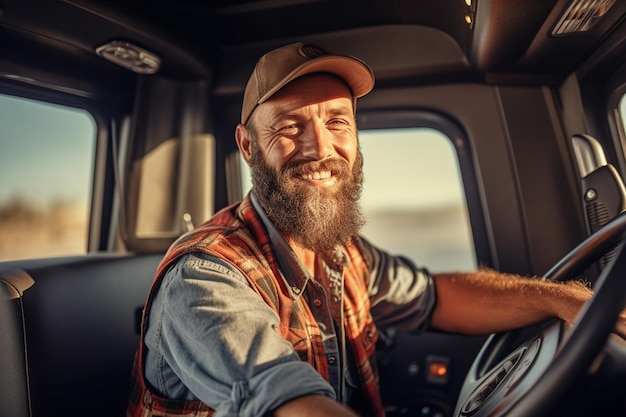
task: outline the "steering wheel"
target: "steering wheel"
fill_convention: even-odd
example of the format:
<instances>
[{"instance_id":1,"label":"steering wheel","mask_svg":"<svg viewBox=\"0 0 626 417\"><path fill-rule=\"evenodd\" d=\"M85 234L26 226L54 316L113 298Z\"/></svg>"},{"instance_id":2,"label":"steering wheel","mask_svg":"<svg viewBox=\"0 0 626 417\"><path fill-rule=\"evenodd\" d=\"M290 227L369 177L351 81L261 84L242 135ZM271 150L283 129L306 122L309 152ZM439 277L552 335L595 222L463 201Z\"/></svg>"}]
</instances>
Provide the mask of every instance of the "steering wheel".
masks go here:
<instances>
[{"instance_id":1,"label":"steering wheel","mask_svg":"<svg viewBox=\"0 0 626 417\"><path fill-rule=\"evenodd\" d=\"M535 334L511 352L511 341L521 332L517 330L490 335L476 357L467 375L459 396L454 417L549 416L575 382L582 376L602 349L615 326L619 314L626 304L626 252L623 244L626 239L626 213L622 213L583 241L545 274L546 278L562 281L574 277L610 251L616 249L615 257L602 271L594 287L595 294L582 310L570 328L561 320L553 319L541 324L538 331L535 326L528 326Z\"/></svg>"}]
</instances>

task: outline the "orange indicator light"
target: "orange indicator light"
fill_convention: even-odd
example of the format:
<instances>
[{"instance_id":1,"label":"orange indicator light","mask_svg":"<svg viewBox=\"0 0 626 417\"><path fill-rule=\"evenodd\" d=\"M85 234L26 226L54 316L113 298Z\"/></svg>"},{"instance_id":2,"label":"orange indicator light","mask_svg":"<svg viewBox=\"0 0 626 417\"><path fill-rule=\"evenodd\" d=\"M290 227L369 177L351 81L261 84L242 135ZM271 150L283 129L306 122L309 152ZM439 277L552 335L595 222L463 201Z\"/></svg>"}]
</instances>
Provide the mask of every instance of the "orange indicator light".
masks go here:
<instances>
[{"instance_id":1,"label":"orange indicator light","mask_svg":"<svg viewBox=\"0 0 626 417\"><path fill-rule=\"evenodd\" d=\"M434 362L429 364L428 372L429 376L434 377L442 377L446 376L448 372L447 365L443 363L438 362Z\"/></svg>"}]
</instances>

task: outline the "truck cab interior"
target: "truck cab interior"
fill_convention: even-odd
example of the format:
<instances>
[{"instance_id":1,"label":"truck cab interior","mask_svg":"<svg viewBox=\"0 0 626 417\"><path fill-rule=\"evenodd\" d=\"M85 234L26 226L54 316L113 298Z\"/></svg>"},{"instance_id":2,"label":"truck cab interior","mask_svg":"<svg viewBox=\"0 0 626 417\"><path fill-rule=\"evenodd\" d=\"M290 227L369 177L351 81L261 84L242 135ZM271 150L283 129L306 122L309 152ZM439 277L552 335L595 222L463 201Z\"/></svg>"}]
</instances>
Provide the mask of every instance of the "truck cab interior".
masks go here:
<instances>
[{"instance_id":1,"label":"truck cab interior","mask_svg":"<svg viewBox=\"0 0 626 417\"><path fill-rule=\"evenodd\" d=\"M572 328L557 320L502 334L470 336L429 331L417 336L382 328L379 343L381 388L388 417L571 416L624 415L626 407L626 343L611 331L626 300L626 255L620 252L625 230L626 105L626 2L619 0L293 0L0 0L0 334L0 417L83 416L124 416L141 311L157 266L172 241L205 221L216 211L243 198L251 185L234 139L245 84L259 56L276 47L301 40L366 61L376 76L375 90L357 101L357 123L365 161L364 209L369 221L364 232L374 243L438 272L483 267L558 280L582 279L594 286L597 294Z\"/></svg>"}]
</instances>

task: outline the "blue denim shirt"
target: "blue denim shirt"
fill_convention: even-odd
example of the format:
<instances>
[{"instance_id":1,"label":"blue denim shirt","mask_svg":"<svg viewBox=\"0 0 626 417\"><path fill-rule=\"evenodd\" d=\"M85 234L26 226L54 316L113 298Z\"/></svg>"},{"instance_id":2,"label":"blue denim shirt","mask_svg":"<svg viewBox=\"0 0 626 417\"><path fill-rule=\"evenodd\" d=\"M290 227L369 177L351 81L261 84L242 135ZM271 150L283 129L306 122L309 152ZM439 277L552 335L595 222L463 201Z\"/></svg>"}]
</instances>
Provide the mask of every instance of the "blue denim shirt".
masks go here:
<instances>
[{"instance_id":1,"label":"blue denim shirt","mask_svg":"<svg viewBox=\"0 0 626 417\"><path fill-rule=\"evenodd\" d=\"M233 267L222 260L205 254L195 253L184 255L166 274L150 311L150 325L145 336L146 353L145 376L152 389L160 396L173 399L200 400L216 410L216 417L230 416L255 417L264 415L290 399L309 394L320 394L347 402L354 385L351 381L350 360L341 323L343 276L335 266L346 260L340 249L331 259L319 258L327 277L312 277L300 262L291 248L265 215L252 194L252 202L267 228L283 277L288 283L294 297L304 296L308 300L324 300L326 308L312 309L323 332L324 348L328 358L329 382L325 381L310 364L301 361L291 345L274 330L279 324L279 318L250 287L246 279ZM426 325L435 302L435 295L431 277L425 270L416 268L404 258L391 256L367 244L375 259L370 288L373 318L385 325L394 325L405 331L418 331ZM321 281L332 283L326 287Z\"/></svg>"}]
</instances>

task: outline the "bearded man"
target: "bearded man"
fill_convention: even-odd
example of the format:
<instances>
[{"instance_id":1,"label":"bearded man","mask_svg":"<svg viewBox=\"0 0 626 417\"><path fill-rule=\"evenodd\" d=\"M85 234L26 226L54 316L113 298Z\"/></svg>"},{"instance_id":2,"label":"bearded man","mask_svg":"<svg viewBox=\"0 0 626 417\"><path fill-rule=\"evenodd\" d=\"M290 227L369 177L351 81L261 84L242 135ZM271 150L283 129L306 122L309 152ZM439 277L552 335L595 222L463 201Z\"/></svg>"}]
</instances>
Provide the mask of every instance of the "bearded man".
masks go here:
<instances>
[{"instance_id":1,"label":"bearded man","mask_svg":"<svg viewBox=\"0 0 626 417\"><path fill-rule=\"evenodd\" d=\"M558 283L483 270L433 275L402 257L392 256L358 235L364 222L359 206L362 178L362 162L355 119L356 100L372 90L375 76L367 65L356 58L332 54L316 46L296 42L269 52L259 60L244 92L241 121L235 132L236 142L251 171L253 188L243 201L216 213L211 219L173 244L159 267L144 310L141 341L137 353L128 416L353 416L384 416L379 390L375 354L378 327L392 326L401 331L417 333L429 327L445 331L472 334L486 334L524 326L555 316L571 322L592 291L575 283Z\"/></svg>"}]
</instances>

